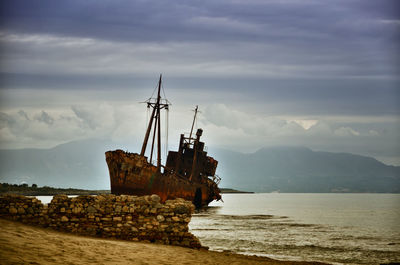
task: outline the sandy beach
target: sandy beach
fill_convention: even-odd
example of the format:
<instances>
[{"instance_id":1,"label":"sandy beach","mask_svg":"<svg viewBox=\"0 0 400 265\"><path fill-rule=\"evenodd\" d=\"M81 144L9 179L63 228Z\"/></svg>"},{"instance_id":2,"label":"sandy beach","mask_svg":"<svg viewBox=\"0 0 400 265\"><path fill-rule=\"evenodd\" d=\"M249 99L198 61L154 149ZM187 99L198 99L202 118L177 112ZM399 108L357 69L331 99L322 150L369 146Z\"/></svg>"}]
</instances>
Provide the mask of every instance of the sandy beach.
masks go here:
<instances>
[{"instance_id":1,"label":"sandy beach","mask_svg":"<svg viewBox=\"0 0 400 265\"><path fill-rule=\"evenodd\" d=\"M146 243L85 237L59 232L53 230L25 225L21 223L0 219L0 264L139 264L143 265L148 264L169 264L173 265L184 264L190 265L195 264L227 264L231 265L236 264L304 264L321 264L323 263L281 261L273 260L268 258L248 256L202 250L197 250L180 247Z\"/></svg>"}]
</instances>

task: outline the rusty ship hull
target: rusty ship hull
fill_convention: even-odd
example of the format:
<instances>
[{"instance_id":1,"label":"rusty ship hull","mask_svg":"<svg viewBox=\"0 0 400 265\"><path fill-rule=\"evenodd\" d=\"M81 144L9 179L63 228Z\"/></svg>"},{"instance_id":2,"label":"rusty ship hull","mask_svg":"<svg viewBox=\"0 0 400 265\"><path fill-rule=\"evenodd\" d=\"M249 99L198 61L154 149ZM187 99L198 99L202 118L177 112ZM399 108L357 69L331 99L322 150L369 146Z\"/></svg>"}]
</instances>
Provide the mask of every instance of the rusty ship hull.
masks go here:
<instances>
[{"instance_id":1,"label":"rusty ship hull","mask_svg":"<svg viewBox=\"0 0 400 265\"><path fill-rule=\"evenodd\" d=\"M118 195L122 194L137 195L139 196L143 195L158 194L163 202L169 199L182 198L186 200L191 201L198 207L207 206L211 201L221 199L219 188L214 181L208 179L203 183L193 182L186 178L169 171L162 173L158 171L157 167L147 162L147 158L135 153L130 153L120 150L106 152L106 160L109 168L111 187L111 193Z\"/></svg>"}]
</instances>

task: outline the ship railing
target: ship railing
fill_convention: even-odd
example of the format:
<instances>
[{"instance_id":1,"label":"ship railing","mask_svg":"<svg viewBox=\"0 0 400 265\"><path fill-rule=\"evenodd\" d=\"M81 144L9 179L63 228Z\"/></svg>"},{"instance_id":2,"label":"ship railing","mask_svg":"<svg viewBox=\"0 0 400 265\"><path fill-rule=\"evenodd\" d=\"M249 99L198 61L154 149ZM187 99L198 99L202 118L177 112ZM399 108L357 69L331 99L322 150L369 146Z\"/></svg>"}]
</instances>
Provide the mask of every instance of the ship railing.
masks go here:
<instances>
[{"instance_id":1,"label":"ship railing","mask_svg":"<svg viewBox=\"0 0 400 265\"><path fill-rule=\"evenodd\" d=\"M218 185L220 183L221 179L216 173L214 176L211 176L212 180L212 181Z\"/></svg>"}]
</instances>

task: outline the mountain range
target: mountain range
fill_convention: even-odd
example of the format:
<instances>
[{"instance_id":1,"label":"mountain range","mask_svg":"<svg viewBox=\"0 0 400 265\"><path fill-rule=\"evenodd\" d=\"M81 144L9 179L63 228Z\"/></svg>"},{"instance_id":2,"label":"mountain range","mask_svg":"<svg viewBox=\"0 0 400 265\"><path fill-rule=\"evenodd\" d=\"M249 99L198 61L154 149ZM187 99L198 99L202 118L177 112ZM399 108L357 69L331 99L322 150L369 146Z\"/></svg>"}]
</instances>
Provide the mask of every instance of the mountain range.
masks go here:
<instances>
[{"instance_id":1,"label":"mountain range","mask_svg":"<svg viewBox=\"0 0 400 265\"><path fill-rule=\"evenodd\" d=\"M374 158L346 153L337 153L313 151L304 147L271 147L261 149L253 153L246 154L223 150L216 151L216 156L219 160L219 173L227 179L226 185L233 188L258 192L331 192L391 192L396 193L400 192L400 167L385 165Z\"/></svg>"},{"instance_id":2,"label":"mountain range","mask_svg":"<svg viewBox=\"0 0 400 265\"><path fill-rule=\"evenodd\" d=\"M373 158L346 153L335 153L314 151L304 147L270 147L261 149L253 153L247 154L221 149L210 149L208 153L219 161L217 172L222 179L220 186L243 190L258 192L387 192L396 193L400 192L400 167L386 165ZM116 149L118 145L109 141L91 139L66 143L49 149L34 149L0 150L0 182L19 184L23 182L45 186L90 189L109 189L109 176L104 153L109 150Z\"/></svg>"}]
</instances>

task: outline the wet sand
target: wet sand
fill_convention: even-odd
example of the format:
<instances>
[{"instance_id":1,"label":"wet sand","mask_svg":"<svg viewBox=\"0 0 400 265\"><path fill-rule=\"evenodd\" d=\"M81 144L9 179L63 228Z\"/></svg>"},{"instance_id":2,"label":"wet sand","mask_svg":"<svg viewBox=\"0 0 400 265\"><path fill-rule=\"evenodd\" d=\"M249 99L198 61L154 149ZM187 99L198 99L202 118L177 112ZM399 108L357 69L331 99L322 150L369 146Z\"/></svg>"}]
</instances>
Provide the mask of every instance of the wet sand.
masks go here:
<instances>
[{"instance_id":1,"label":"wet sand","mask_svg":"<svg viewBox=\"0 0 400 265\"><path fill-rule=\"evenodd\" d=\"M58 232L53 230L25 225L21 223L0 219L0 264L138 264L142 265L153 264L179 265L208 264L233 265L246 264L295 264L299 265L322 264L324 263L280 261L262 257L257 257L201 250L197 250L180 247L155 244L88 237L81 236Z\"/></svg>"}]
</instances>

